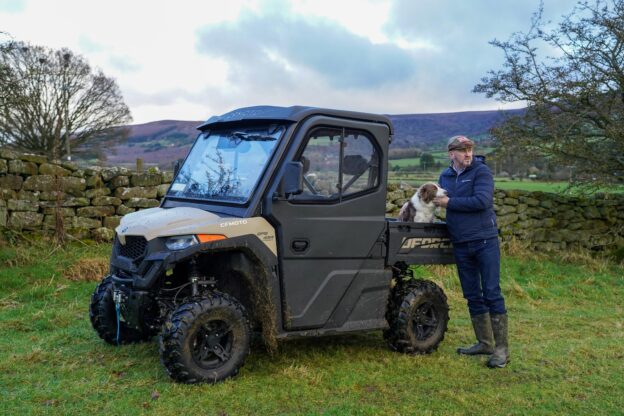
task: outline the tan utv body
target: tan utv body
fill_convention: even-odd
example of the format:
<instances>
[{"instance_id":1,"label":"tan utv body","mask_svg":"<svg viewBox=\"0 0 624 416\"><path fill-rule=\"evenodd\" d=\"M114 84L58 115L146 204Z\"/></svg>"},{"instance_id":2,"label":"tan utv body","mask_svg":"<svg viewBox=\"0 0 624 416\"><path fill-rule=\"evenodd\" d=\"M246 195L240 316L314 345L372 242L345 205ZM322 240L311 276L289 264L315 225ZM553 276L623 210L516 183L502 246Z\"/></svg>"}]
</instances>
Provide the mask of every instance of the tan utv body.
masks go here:
<instances>
[{"instance_id":1,"label":"tan utv body","mask_svg":"<svg viewBox=\"0 0 624 416\"><path fill-rule=\"evenodd\" d=\"M157 334L162 365L173 380L186 383L217 382L237 374L249 353L252 336L257 333L272 350L281 339L381 330L391 350L407 353L428 353L434 351L445 335L449 310L443 291L434 283L413 278L411 265L453 263L453 256L445 224L400 222L385 217L389 144L394 130L388 117L365 113L295 106L291 107L249 107L212 117L199 127L199 136L183 163L176 170L173 181L160 206L125 215L116 229L109 272L91 295L90 320L98 336L112 345L146 341Z\"/></svg>"}]
</instances>

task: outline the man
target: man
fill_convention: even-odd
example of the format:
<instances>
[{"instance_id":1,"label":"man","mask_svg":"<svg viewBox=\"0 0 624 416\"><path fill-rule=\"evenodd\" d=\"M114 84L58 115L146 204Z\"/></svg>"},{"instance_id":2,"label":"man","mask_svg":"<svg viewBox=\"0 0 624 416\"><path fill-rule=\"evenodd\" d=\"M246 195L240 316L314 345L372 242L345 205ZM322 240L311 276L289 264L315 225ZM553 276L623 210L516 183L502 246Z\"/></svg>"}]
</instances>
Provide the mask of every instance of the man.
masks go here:
<instances>
[{"instance_id":1,"label":"man","mask_svg":"<svg viewBox=\"0 0 624 416\"><path fill-rule=\"evenodd\" d=\"M438 197L433 200L436 205L446 208L446 220L452 243L459 277L464 297L467 301L472 323L477 340L475 345L465 348L458 348L457 353L465 355L473 355L486 354L490 355L487 364L490 368L502 368L509 362L507 334L507 314L500 286L500 252L496 219L493 207L494 180L482 157L473 157L474 142L465 136L455 136L448 140L448 154L451 164L440 176L439 183L447 192L447 196Z\"/></svg>"}]
</instances>

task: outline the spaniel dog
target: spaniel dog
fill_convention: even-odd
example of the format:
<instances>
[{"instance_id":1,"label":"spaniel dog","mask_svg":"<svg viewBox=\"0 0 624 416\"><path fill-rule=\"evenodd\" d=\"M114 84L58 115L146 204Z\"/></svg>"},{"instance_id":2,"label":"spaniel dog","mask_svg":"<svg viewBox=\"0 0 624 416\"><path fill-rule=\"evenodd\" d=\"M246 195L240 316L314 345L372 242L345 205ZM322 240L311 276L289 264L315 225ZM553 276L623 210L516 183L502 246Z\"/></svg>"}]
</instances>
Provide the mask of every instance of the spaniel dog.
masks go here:
<instances>
[{"instance_id":1,"label":"spaniel dog","mask_svg":"<svg viewBox=\"0 0 624 416\"><path fill-rule=\"evenodd\" d=\"M433 202L434 197L446 196L446 190L442 189L439 185L430 182L420 186L410 200L405 203L400 210L398 220L406 222L425 222L430 223L434 221L436 207Z\"/></svg>"}]
</instances>

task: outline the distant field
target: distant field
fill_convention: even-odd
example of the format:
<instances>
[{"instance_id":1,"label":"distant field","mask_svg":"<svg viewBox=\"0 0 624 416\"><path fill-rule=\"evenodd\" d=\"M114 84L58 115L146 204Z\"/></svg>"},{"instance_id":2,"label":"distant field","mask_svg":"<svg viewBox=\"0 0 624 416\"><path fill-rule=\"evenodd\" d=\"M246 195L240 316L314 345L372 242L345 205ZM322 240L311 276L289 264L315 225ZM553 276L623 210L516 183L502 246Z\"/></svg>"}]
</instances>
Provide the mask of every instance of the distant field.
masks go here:
<instances>
[{"instance_id":1,"label":"distant field","mask_svg":"<svg viewBox=\"0 0 624 416\"><path fill-rule=\"evenodd\" d=\"M513 189L529 191L537 191L555 193L563 192L567 189L568 182L563 181L559 182L549 182L525 180L512 180L505 178L495 178L495 187L498 189L508 190ZM413 186L420 186L422 183L432 181L437 182L440 174L436 172L412 173L405 173L389 172L389 183L400 183ZM611 193L624 193L624 187L611 187L600 191Z\"/></svg>"}]
</instances>

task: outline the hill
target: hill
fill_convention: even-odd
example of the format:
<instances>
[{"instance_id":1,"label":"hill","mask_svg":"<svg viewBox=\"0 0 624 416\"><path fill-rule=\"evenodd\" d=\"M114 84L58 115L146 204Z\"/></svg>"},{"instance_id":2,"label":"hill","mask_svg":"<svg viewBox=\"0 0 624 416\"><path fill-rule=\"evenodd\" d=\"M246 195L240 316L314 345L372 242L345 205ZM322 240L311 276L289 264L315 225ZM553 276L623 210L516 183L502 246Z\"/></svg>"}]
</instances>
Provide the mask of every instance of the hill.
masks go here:
<instances>
[{"instance_id":1,"label":"hill","mask_svg":"<svg viewBox=\"0 0 624 416\"><path fill-rule=\"evenodd\" d=\"M464 134L479 140L487 139L489 130L506 116L517 114L524 110L510 110L505 112L497 111L478 111L447 113L388 115L395 127L395 133L391 148L415 148L435 150L443 150L446 139L453 135ZM170 168L174 161L185 156L197 135L197 127L202 121L163 120L147 123L127 126L130 130L129 139L124 143L101 144L103 148L112 150L106 155L106 163L112 165L125 165L134 164L137 158L142 158L146 164Z\"/></svg>"}]
</instances>

